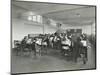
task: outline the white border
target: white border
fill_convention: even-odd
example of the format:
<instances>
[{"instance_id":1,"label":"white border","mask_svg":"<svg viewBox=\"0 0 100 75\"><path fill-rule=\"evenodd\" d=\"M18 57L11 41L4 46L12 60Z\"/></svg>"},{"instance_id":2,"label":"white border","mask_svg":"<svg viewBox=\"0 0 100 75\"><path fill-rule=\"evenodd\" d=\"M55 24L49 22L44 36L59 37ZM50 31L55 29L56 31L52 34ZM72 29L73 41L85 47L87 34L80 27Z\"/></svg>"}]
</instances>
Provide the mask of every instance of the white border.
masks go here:
<instances>
[{"instance_id":1,"label":"white border","mask_svg":"<svg viewBox=\"0 0 100 75\"><path fill-rule=\"evenodd\" d=\"M9 75L10 73L10 23L11 25L10 21L11 23L10 18L10 0L0 0L0 36L1 34L0 39L0 61L1 59L0 64L0 75ZM97 14L98 12L97 17L97 26L98 24L97 28L98 32L97 30L98 33L97 38L98 36L97 43L97 70L93 70L77 71L61 72L45 73L39 73L42 75L67 75L65 74L70 75L86 75L84 74L89 75L98 75L100 72L100 45L99 47L100 43L99 41L100 41L99 37L100 39L99 33L100 23L99 19L100 21L100 13L99 15L100 11L100 6L99 2L100 0L31 0L29 1L34 1L47 2L62 3L76 4L95 5L97 6ZM29 74L24 74L27 75ZM38 73L37 75L39 75Z\"/></svg>"}]
</instances>

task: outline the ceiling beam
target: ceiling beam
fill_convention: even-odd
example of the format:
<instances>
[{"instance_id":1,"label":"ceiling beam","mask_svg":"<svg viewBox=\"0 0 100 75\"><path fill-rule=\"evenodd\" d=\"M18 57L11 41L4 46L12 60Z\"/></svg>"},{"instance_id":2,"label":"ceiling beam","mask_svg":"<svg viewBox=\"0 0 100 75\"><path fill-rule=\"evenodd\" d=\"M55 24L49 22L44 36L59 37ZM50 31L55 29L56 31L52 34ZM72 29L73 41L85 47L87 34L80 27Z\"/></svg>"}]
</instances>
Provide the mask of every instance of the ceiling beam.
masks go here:
<instances>
[{"instance_id":1,"label":"ceiling beam","mask_svg":"<svg viewBox=\"0 0 100 75\"><path fill-rule=\"evenodd\" d=\"M60 21L65 21L65 20L80 20L80 19L85 19L85 20L88 20L88 19L95 19L95 16L88 17L86 16L86 17L77 17L78 18L74 17L74 18L53 18L53 19L60 20ZM51 17L52 18L52 17Z\"/></svg>"},{"instance_id":2,"label":"ceiling beam","mask_svg":"<svg viewBox=\"0 0 100 75\"><path fill-rule=\"evenodd\" d=\"M91 6L84 6L82 7L70 9L67 9L55 11L49 12L42 15L47 15L55 13L59 13L67 11L67 12L70 11L81 9L88 8Z\"/></svg>"},{"instance_id":3,"label":"ceiling beam","mask_svg":"<svg viewBox=\"0 0 100 75\"><path fill-rule=\"evenodd\" d=\"M91 22L63 22L64 24L75 25L88 25L89 23L89 25L93 23L95 21Z\"/></svg>"}]
</instances>

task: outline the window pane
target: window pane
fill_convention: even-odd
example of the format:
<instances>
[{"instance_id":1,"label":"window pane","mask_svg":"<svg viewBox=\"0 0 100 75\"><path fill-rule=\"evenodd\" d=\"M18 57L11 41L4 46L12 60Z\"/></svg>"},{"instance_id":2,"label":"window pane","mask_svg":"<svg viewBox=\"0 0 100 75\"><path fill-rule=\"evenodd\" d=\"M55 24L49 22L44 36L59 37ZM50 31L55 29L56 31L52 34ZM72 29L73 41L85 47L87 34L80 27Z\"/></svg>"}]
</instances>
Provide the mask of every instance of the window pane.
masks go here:
<instances>
[{"instance_id":1,"label":"window pane","mask_svg":"<svg viewBox=\"0 0 100 75\"><path fill-rule=\"evenodd\" d=\"M42 23L42 17L39 15L37 15L37 22Z\"/></svg>"},{"instance_id":2,"label":"window pane","mask_svg":"<svg viewBox=\"0 0 100 75\"><path fill-rule=\"evenodd\" d=\"M37 21L37 16L35 16L37 15L33 16L33 21Z\"/></svg>"},{"instance_id":3,"label":"window pane","mask_svg":"<svg viewBox=\"0 0 100 75\"><path fill-rule=\"evenodd\" d=\"M37 22L41 23L40 22L40 15L37 15Z\"/></svg>"}]
</instances>

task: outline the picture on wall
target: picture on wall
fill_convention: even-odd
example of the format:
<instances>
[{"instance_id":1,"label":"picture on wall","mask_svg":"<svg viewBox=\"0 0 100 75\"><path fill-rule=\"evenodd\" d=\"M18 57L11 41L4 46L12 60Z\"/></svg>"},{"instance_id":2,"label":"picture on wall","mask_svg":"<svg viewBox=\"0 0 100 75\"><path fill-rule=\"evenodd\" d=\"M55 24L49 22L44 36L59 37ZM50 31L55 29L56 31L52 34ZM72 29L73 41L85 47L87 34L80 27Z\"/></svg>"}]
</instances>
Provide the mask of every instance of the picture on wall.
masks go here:
<instances>
[{"instance_id":1,"label":"picture on wall","mask_svg":"<svg viewBox=\"0 0 100 75\"><path fill-rule=\"evenodd\" d=\"M33 73L60 72L68 71L83 70L89 70L96 69L96 6L94 5L88 5L60 3L39 2L33 1L26 1L20 0L22 1L16 0L11 0L11 74L24 74Z\"/></svg>"}]
</instances>

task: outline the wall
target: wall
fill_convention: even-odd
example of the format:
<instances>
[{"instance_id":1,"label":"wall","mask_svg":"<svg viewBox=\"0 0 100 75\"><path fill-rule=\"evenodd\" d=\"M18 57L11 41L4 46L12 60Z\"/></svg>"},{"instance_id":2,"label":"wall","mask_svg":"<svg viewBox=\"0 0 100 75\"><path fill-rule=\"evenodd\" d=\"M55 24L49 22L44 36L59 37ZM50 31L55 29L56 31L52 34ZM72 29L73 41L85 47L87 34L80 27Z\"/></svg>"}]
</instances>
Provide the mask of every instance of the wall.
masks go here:
<instances>
[{"instance_id":1,"label":"wall","mask_svg":"<svg viewBox=\"0 0 100 75\"><path fill-rule=\"evenodd\" d=\"M67 25L67 24L62 26L62 29L82 29L82 33L87 33L85 34L92 35L90 34L95 33L95 23L88 25Z\"/></svg>"},{"instance_id":2,"label":"wall","mask_svg":"<svg viewBox=\"0 0 100 75\"><path fill-rule=\"evenodd\" d=\"M96 27L94 22L92 25L92 34L95 35L96 33L96 28L95 30Z\"/></svg>"},{"instance_id":3,"label":"wall","mask_svg":"<svg viewBox=\"0 0 100 75\"><path fill-rule=\"evenodd\" d=\"M20 13L26 12L28 10L23 9L13 5L12 8L12 39L15 40L19 40L23 39L23 37L28 35L29 34L38 34L43 33L43 26L42 24L32 23L27 22L29 21L24 20L22 20L24 19L20 17ZM57 29L49 25L45 24L44 25L45 25L44 28L44 33L54 33L56 30Z\"/></svg>"},{"instance_id":4,"label":"wall","mask_svg":"<svg viewBox=\"0 0 100 75\"><path fill-rule=\"evenodd\" d=\"M12 28L13 40L20 40L25 36L28 34L41 34L39 33L43 34L43 26L40 24L41 25L33 23L32 24L26 23L28 22L20 19L13 18L15 19L12 19ZM57 30L56 29L50 26L46 25L44 27L44 33L53 33Z\"/></svg>"},{"instance_id":5,"label":"wall","mask_svg":"<svg viewBox=\"0 0 100 75\"><path fill-rule=\"evenodd\" d=\"M26 36L31 33L32 33L36 34L41 33L43 32L42 28L43 30L42 26L31 25L25 24L25 21L18 19L13 19L12 21L12 25L13 39L16 40L20 40L25 36ZM38 32L37 31L38 29Z\"/></svg>"}]
</instances>

